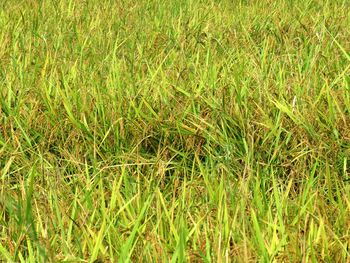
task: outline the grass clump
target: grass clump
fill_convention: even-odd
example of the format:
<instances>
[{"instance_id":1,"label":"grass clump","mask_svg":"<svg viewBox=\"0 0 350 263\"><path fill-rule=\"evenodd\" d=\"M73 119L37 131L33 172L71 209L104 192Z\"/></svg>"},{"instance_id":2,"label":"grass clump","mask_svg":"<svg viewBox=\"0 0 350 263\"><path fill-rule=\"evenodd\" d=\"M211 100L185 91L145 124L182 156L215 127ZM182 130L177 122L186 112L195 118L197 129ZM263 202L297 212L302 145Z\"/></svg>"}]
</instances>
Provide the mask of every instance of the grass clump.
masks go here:
<instances>
[{"instance_id":1,"label":"grass clump","mask_svg":"<svg viewBox=\"0 0 350 263\"><path fill-rule=\"evenodd\" d=\"M0 260L19 262L129 262L310 262L349 262L350 208L349 163L350 155L350 83L349 4L345 1L308 0L304 1L191 1L106 1L26 1L0 2Z\"/></svg>"}]
</instances>

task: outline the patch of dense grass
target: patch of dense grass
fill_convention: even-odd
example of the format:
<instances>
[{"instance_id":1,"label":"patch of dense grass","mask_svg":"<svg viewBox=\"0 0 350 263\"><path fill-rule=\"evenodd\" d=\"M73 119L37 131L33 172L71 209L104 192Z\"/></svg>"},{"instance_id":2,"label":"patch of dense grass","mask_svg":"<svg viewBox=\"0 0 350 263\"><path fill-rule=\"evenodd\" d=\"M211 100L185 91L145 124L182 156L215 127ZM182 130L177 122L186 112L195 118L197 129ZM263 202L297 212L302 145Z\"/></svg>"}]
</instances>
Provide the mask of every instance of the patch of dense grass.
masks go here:
<instances>
[{"instance_id":1,"label":"patch of dense grass","mask_svg":"<svg viewBox=\"0 0 350 263\"><path fill-rule=\"evenodd\" d=\"M98 259L104 262L226 262L230 261L295 262L345 262L350 260L350 188L349 184L350 148L350 15L350 4L344 0L269 1L237 0L121 1L24 0L0 2L0 261L32 262L45 261L93 262Z\"/></svg>"}]
</instances>

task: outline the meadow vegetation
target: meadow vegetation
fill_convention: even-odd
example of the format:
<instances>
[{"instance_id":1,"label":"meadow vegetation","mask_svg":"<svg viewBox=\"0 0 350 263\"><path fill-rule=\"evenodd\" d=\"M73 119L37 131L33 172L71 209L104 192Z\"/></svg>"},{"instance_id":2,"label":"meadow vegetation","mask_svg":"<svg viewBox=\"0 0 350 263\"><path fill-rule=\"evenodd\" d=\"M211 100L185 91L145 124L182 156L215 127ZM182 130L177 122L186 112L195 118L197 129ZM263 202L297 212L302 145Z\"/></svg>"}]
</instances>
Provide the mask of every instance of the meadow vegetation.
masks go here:
<instances>
[{"instance_id":1,"label":"meadow vegetation","mask_svg":"<svg viewBox=\"0 0 350 263\"><path fill-rule=\"evenodd\" d=\"M0 0L0 261L11 262L332 262L350 262L350 3L345 0L176 0L116 0L41 0Z\"/></svg>"}]
</instances>

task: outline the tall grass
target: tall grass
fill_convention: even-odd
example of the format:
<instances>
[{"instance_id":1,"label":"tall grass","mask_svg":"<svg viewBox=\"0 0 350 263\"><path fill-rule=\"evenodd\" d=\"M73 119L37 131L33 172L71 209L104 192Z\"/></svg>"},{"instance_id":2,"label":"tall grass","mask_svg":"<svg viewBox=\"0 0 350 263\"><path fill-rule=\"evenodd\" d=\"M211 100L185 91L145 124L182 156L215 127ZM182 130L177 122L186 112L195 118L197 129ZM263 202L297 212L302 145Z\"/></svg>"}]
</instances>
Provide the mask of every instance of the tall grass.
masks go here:
<instances>
[{"instance_id":1,"label":"tall grass","mask_svg":"<svg viewBox=\"0 0 350 263\"><path fill-rule=\"evenodd\" d=\"M13 262L331 262L350 262L350 188L349 184L350 148L350 6L348 1L306 0L302 1L186 0L171 1L147 0L133 1L13 0L0 3L0 261Z\"/></svg>"}]
</instances>

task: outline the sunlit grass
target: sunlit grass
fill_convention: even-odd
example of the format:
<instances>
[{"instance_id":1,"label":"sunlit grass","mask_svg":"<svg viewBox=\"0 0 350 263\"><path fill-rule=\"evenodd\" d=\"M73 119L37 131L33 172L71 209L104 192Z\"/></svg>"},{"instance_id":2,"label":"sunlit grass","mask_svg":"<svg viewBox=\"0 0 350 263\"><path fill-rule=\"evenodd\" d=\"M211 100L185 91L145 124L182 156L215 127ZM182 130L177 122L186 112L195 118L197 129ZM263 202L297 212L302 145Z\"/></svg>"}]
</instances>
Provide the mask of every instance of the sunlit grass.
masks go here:
<instances>
[{"instance_id":1,"label":"sunlit grass","mask_svg":"<svg viewBox=\"0 0 350 263\"><path fill-rule=\"evenodd\" d=\"M168 1L68 1L0 1L0 261L17 262L166 262L350 262L350 160L350 31L350 4L346 1L307 0L303 1L196 1L190 0Z\"/></svg>"}]
</instances>

